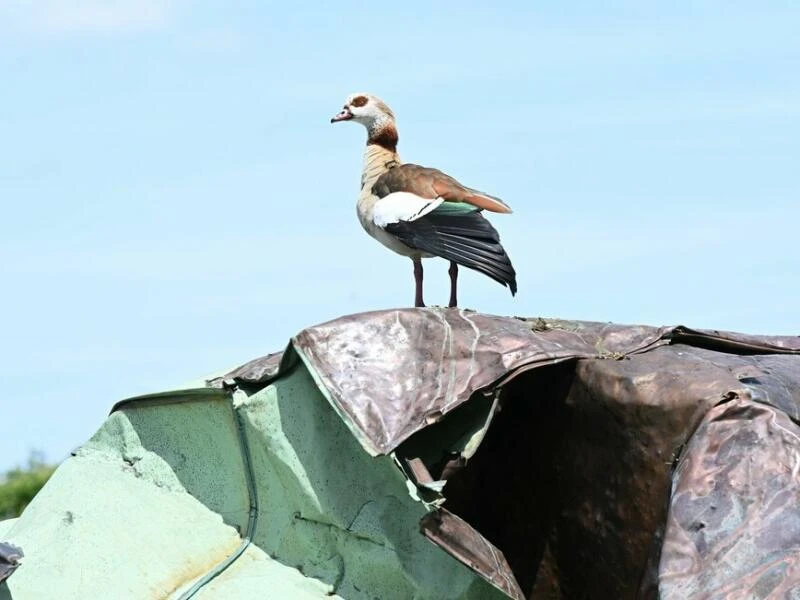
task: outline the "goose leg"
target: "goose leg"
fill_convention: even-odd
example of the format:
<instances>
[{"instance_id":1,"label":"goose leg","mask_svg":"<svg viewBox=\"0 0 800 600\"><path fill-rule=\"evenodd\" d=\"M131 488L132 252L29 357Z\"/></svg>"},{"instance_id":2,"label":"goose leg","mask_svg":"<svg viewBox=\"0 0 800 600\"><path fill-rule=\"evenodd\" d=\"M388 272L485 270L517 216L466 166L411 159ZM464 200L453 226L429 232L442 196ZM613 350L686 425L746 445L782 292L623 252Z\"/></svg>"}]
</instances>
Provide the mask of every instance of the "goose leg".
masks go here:
<instances>
[{"instance_id":1,"label":"goose leg","mask_svg":"<svg viewBox=\"0 0 800 600\"><path fill-rule=\"evenodd\" d=\"M450 298L449 303L449 307L457 307L457 287L458 267L456 263L451 261L450 266L448 272L450 277L451 285Z\"/></svg>"},{"instance_id":2,"label":"goose leg","mask_svg":"<svg viewBox=\"0 0 800 600\"><path fill-rule=\"evenodd\" d=\"M413 258L415 285L415 307L424 307L425 305L423 299L423 266L420 258Z\"/></svg>"}]
</instances>

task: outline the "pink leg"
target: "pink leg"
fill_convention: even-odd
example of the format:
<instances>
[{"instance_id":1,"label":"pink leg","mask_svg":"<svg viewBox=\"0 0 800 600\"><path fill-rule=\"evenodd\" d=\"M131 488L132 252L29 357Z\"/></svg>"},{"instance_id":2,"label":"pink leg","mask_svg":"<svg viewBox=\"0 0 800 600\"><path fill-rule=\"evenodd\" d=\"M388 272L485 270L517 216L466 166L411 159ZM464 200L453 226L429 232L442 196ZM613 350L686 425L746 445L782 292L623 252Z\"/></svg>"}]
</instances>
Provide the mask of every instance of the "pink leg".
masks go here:
<instances>
[{"instance_id":1,"label":"pink leg","mask_svg":"<svg viewBox=\"0 0 800 600\"><path fill-rule=\"evenodd\" d=\"M451 286L450 296L449 307L457 307L457 287L458 267L456 263L451 261L450 266L448 272L450 276Z\"/></svg>"},{"instance_id":2,"label":"pink leg","mask_svg":"<svg viewBox=\"0 0 800 600\"><path fill-rule=\"evenodd\" d=\"M423 266L420 258L413 258L415 285L415 307L424 307L425 305L423 299Z\"/></svg>"}]
</instances>

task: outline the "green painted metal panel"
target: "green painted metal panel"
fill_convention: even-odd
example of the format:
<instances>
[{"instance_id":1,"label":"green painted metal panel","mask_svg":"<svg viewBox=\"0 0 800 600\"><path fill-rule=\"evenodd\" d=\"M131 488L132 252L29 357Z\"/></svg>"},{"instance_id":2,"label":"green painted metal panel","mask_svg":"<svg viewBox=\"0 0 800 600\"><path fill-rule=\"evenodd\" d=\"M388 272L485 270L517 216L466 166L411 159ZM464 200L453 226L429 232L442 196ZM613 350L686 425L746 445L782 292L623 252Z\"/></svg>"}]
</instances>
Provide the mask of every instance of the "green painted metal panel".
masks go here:
<instances>
[{"instance_id":1,"label":"green painted metal panel","mask_svg":"<svg viewBox=\"0 0 800 600\"><path fill-rule=\"evenodd\" d=\"M419 522L427 509L409 495L406 478L390 456L372 457L367 454L321 393L306 369L299 365L287 376L281 378L247 400L243 406L252 437L258 436L264 443L253 445L253 458L262 510L254 542L285 564L296 566L309 576L334 584L338 593L346 598L501 598L505 596L452 557L427 541L419 533Z\"/></svg>"},{"instance_id":2,"label":"green painted metal panel","mask_svg":"<svg viewBox=\"0 0 800 600\"><path fill-rule=\"evenodd\" d=\"M60 467L19 519L0 524L1 538L22 547L26 555L20 568L0 588L0 599L24 600L55 596L63 600L112 597L116 599L181 598L190 593L200 599L246 598L503 598L504 594L419 534L419 521L428 509L411 495L406 478L390 456L370 457L320 391L306 368L299 362L270 385L250 395L209 389L177 390L122 402L94 436ZM248 461L241 449L244 432L253 475L249 482ZM239 430L236 410L244 429Z\"/></svg>"}]
</instances>

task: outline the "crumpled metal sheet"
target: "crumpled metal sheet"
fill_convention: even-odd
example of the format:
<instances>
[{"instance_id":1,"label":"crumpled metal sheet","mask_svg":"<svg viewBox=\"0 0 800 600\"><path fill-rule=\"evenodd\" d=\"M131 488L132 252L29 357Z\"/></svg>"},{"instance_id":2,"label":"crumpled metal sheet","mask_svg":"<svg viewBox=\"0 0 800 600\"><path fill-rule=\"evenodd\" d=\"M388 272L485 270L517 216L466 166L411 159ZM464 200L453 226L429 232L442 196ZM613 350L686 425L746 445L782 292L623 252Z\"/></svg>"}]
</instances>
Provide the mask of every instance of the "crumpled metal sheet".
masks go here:
<instances>
[{"instance_id":1,"label":"crumpled metal sheet","mask_svg":"<svg viewBox=\"0 0 800 600\"><path fill-rule=\"evenodd\" d=\"M710 600L729 598L800 598L800 427L779 409L737 398L711 409L689 444L674 477L674 489L660 564L660 593L663 600L691 598Z\"/></svg>"},{"instance_id":2,"label":"crumpled metal sheet","mask_svg":"<svg viewBox=\"0 0 800 600\"><path fill-rule=\"evenodd\" d=\"M683 326L677 326L670 332L670 337L674 342L720 350L724 352L739 352L751 354L796 353L800 351L800 336L762 336L715 330L693 329Z\"/></svg>"},{"instance_id":3,"label":"crumpled metal sheet","mask_svg":"<svg viewBox=\"0 0 800 600\"><path fill-rule=\"evenodd\" d=\"M691 354L688 347L668 346L619 361L581 360L576 366L574 379L564 402L562 427L553 459L553 481L558 487L558 507L548 532L540 576L534 584L537 598L548 596L548 590L561 589L563 597L634 598L666 517L672 469L681 450L707 410L742 386L728 371Z\"/></svg>"},{"instance_id":4,"label":"crumpled metal sheet","mask_svg":"<svg viewBox=\"0 0 800 600\"><path fill-rule=\"evenodd\" d=\"M508 581L510 597L654 598L671 590L668 554L660 563L662 543L672 544L675 528L665 531L674 465L699 425L716 404L738 398L772 407L798 419L800 407L800 337L751 335L676 327L650 327L574 321L496 317L457 309L428 308L379 311L344 317L301 331L283 356L276 354L253 361L219 379L257 385L281 376L300 358L308 367L316 383L368 453L375 455L396 451L411 436L444 418L478 392L500 395L502 405L476 455L459 471L444 476L429 463L436 478L449 479L444 491L448 512L439 511L422 524L425 535L498 586ZM560 404L541 413L535 412L544 400L558 397ZM499 552L500 562L485 553L487 544ZM534 412L513 412L522 406Z\"/></svg>"},{"instance_id":5,"label":"crumpled metal sheet","mask_svg":"<svg viewBox=\"0 0 800 600\"><path fill-rule=\"evenodd\" d=\"M664 336L672 329L636 326L536 319L532 321L487 315L459 309L430 308L421 310L410 309L379 311L345 317L304 330L293 339L293 344L339 411L350 423L357 437L368 452L373 455L389 453L415 432L439 420L475 393L512 377L522 370L582 357L616 358L668 343Z\"/></svg>"},{"instance_id":6,"label":"crumpled metal sheet","mask_svg":"<svg viewBox=\"0 0 800 600\"><path fill-rule=\"evenodd\" d=\"M689 356L697 360L701 360L720 369L728 372L740 382L742 394L747 398L773 406L782 410L793 419L800 421L800 362L795 354L745 355L738 355L712 351L704 348L687 347L683 349L683 356Z\"/></svg>"},{"instance_id":7,"label":"crumpled metal sheet","mask_svg":"<svg viewBox=\"0 0 800 600\"><path fill-rule=\"evenodd\" d=\"M18 547L8 543L0 542L0 582L2 582L8 578L20 565L20 560L24 555L23 551Z\"/></svg>"},{"instance_id":8,"label":"crumpled metal sheet","mask_svg":"<svg viewBox=\"0 0 800 600\"><path fill-rule=\"evenodd\" d=\"M389 453L415 432L440 419L475 393L507 381L523 370L578 358L619 358L671 343L684 343L750 353L800 353L800 337L757 336L679 327L655 327L539 318L529 319L493 316L460 309L427 308L423 309L396 309L349 315L301 331L291 343L313 373L338 412L344 417L365 449L372 455ZM265 384L287 368L285 353L277 352L249 362L208 384L219 387L226 378L247 384Z\"/></svg>"},{"instance_id":9,"label":"crumpled metal sheet","mask_svg":"<svg viewBox=\"0 0 800 600\"><path fill-rule=\"evenodd\" d=\"M669 506L673 470L682 451L709 410L732 397L753 398L753 369L759 364L762 370L757 389L760 401L800 407L800 356L739 356L679 344L657 348L619 360L586 360L527 372L507 383L500 398L500 407L478 452L461 471L449 478L444 490L446 506L502 551L526 598L658 598L659 558Z\"/></svg>"},{"instance_id":10,"label":"crumpled metal sheet","mask_svg":"<svg viewBox=\"0 0 800 600\"><path fill-rule=\"evenodd\" d=\"M440 508L424 516L420 523L420 529L424 536L481 575L514 600L526 600L524 595L502 552L482 536L466 522L446 509Z\"/></svg>"},{"instance_id":11,"label":"crumpled metal sheet","mask_svg":"<svg viewBox=\"0 0 800 600\"><path fill-rule=\"evenodd\" d=\"M283 352L280 350L252 360L236 368L223 376L211 379L207 382L210 387L214 387L221 388L225 380L232 380L240 384L263 384L275 378L278 374L280 369Z\"/></svg>"}]
</instances>

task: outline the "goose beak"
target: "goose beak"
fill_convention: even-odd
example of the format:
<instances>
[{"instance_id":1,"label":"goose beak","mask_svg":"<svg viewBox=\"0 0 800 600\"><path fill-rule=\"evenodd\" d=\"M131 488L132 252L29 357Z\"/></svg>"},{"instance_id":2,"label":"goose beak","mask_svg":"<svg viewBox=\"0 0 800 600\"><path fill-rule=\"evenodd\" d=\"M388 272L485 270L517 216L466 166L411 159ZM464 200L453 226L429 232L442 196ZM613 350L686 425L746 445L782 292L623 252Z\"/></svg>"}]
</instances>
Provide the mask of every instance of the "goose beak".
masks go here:
<instances>
[{"instance_id":1,"label":"goose beak","mask_svg":"<svg viewBox=\"0 0 800 600\"><path fill-rule=\"evenodd\" d=\"M349 120L353 118L353 114L347 106L343 110L332 118L331 119L331 124L336 122Z\"/></svg>"}]
</instances>

